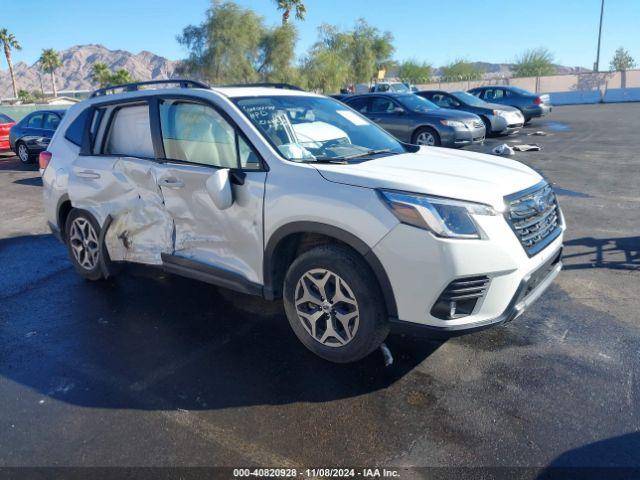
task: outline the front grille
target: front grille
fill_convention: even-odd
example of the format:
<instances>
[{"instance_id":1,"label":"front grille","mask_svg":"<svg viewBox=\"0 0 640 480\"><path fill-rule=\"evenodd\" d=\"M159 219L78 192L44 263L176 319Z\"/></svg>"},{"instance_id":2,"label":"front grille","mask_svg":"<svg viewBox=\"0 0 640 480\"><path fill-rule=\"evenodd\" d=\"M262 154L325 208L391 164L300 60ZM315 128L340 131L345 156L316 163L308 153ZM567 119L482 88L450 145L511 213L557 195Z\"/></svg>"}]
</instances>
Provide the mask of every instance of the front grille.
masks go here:
<instances>
[{"instance_id":1,"label":"front grille","mask_svg":"<svg viewBox=\"0 0 640 480\"><path fill-rule=\"evenodd\" d=\"M455 280L450 283L441 294L431 310L431 314L435 317L448 320L468 315L472 313L479 298L482 298L486 293L489 282L488 276L475 276L473 277L466 277Z\"/></svg>"},{"instance_id":2,"label":"front grille","mask_svg":"<svg viewBox=\"0 0 640 480\"><path fill-rule=\"evenodd\" d=\"M508 209L506 215L509 223L527 253L531 256L537 253L541 250L560 234L560 215L557 200L551 186L545 184L539 187L512 195L507 198Z\"/></svg>"}]
</instances>

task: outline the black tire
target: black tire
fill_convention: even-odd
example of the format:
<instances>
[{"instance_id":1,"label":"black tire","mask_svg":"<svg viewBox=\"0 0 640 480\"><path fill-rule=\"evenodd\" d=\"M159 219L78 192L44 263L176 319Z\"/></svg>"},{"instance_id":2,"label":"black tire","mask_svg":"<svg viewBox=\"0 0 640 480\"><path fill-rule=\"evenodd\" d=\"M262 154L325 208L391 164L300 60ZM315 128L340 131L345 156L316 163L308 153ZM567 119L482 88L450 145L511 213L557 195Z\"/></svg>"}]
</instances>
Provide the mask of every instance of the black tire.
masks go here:
<instances>
[{"instance_id":1,"label":"black tire","mask_svg":"<svg viewBox=\"0 0 640 480\"><path fill-rule=\"evenodd\" d=\"M481 118L484 124L485 128L485 137L487 138L493 135L494 133L491 126L491 123L486 116L481 116Z\"/></svg>"},{"instance_id":2,"label":"black tire","mask_svg":"<svg viewBox=\"0 0 640 480\"><path fill-rule=\"evenodd\" d=\"M411 143L417 146L418 138L422 133L429 133L433 136L434 140L433 146L441 146L441 141L440 137L438 133L434 128L430 127L421 127L416 129L412 135Z\"/></svg>"},{"instance_id":3,"label":"black tire","mask_svg":"<svg viewBox=\"0 0 640 480\"><path fill-rule=\"evenodd\" d=\"M25 143L21 142L16 142L16 153L22 164L32 164L34 161L34 156L29 152L27 147Z\"/></svg>"},{"instance_id":4,"label":"black tire","mask_svg":"<svg viewBox=\"0 0 640 480\"><path fill-rule=\"evenodd\" d=\"M88 280L94 281L104 279L103 265L109 266L109 258L103 258L102 255L106 255L106 250L99 245L100 231L100 227L93 215L84 210L74 208L70 212L65 222L65 239L70 258L76 272ZM83 265L74 253L74 245L76 249L83 242L78 240L77 235L74 237L72 230L77 219L81 221L77 225L87 222L88 226L82 230L86 232L90 231L88 227L92 228L92 234L87 236L87 244L82 247L86 250L84 256L79 252L80 259L87 259ZM97 254L88 256L88 251L93 248L97 249Z\"/></svg>"},{"instance_id":5,"label":"black tire","mask_svg":"<svg viewBox=\"0 0 640 480\"><path fill-rule=\"evenodd\" d=\"M383 297L374 275L362 257L356 252L345 246L334 244L328 244L316 247L302 254L290 265L284 281L283 297L285 310L289 322L298 339L311 351L323 359L337 363L346 363L360 360L378 348L389 333L388 319ZM296 307L296 292L299 282L305 274L316 269L326 270L340 277L352 294L357 303L358 315L357 327L352 336L344 345L332 346L323 344L306 329ZM347 337L335 316L335 312L331 314L332 323L343 339ZM323 313L321 318L317 322L317 332L323 332L322 327L327 325L327 314ZM335 289L331 300L335 299ZM319 307L316 312L322 311Z\"/></svg>"}]
</instances>

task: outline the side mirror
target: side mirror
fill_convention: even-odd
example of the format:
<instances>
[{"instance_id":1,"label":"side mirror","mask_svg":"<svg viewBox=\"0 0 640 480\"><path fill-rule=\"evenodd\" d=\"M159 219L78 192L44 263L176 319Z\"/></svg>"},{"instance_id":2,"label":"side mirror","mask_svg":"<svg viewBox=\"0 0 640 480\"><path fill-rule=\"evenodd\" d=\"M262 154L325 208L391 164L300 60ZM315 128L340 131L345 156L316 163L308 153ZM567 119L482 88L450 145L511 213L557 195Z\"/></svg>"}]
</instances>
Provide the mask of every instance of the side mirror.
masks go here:
<instances>
[{"instance_id":1,"label":"side mirror","mask_svg":"<svg viewBox=\"0 0 640 480\"><path fill-rule=\"evenodd\" d=\"M230 179L230 169L218 169L208 178L205 184L208 193L213 202L218 209L223 210L228 209L234 203L233 194Z\"/></svg>"},{"instance_id":2,"label":"side mirror","mask_svg":"<svg viewBox=\"0 0 640 480\"><path fill-rule=\"evenodd\" d=\"M405 110L401 107L395 107L393 111L393 113L397 115L401 115L405 113Z\"/></svg>"}]
</instances>

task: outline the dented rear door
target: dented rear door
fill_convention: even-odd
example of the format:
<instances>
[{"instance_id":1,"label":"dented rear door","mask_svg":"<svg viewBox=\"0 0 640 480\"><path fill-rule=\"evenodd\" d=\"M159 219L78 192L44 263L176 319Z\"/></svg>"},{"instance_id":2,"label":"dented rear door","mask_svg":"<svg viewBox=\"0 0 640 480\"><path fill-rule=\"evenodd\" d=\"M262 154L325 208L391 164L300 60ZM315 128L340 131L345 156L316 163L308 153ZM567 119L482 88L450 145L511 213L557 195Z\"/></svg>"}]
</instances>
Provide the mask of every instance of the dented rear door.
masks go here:
<instances>
[{"instance_id":1,"label":"dented rear door","mask_svg":"<svg viewBox=\"0 0 640 480\"><path fill-rule=\"evenodd\" d=\"M91 212L97 220L104 235L104 243L112 261L126 261L150 264L162 264L161 254L173 252L173 220L167 212L161 190L158 184L158 165L155 160L150 130L148 106L146 102L137 102L130 105L125 104L107 108L100 117L101 126L95 128L96 134L88 149L90 154L79 155L71 166L68 191L73 206Z\"/></svg>"}]
</instances>

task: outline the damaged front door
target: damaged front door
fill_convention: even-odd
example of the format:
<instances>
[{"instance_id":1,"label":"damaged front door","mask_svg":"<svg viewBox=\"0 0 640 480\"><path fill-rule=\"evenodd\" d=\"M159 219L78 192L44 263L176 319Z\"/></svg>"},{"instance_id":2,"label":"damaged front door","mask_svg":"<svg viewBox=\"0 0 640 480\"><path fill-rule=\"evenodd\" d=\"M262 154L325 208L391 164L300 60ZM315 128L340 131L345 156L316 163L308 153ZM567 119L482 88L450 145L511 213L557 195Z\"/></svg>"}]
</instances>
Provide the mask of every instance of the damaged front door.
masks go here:
<instances>
[{"instance_id":1,"label":"damaged front door","mask_svg":"<svg viewBox=\"0 0 640 480\"><path fill-rule=\"evenodd\" d=\"M223 277L237 278L249 285L249 290L256 290L262 282L263 227L262 212L266 175L257 155L244 138L226 118L211 106L190 101L165 99L158 105L164 157L158 179L167 210L172 217L175 225L174 261L181 260L208 267ZM233 202L229 208L219 209L212 200L211 183L207 183L218 169L230 169L231 186Z\"/></svg>"},{"instance_id":2,"label":"damaged front door","mask_svg":"<svg viewBox=\"0 0 640 480\"><path fill-rule=\"evenodd\" d=\"M108 106L94 111L89 127L93 133L84 139L92 144L82 146L87 154L78 156L73 163L69 180L69 196L73 206L90 211L98 221L103 231L105 245L112 261L126 261L151 264L162 264L161 254L173 252L173 221L165 208L161 190L157 181L157 165L155 161L149 119L149 108L146 101L128 105Z\"/></svg>"}]
</instances>

